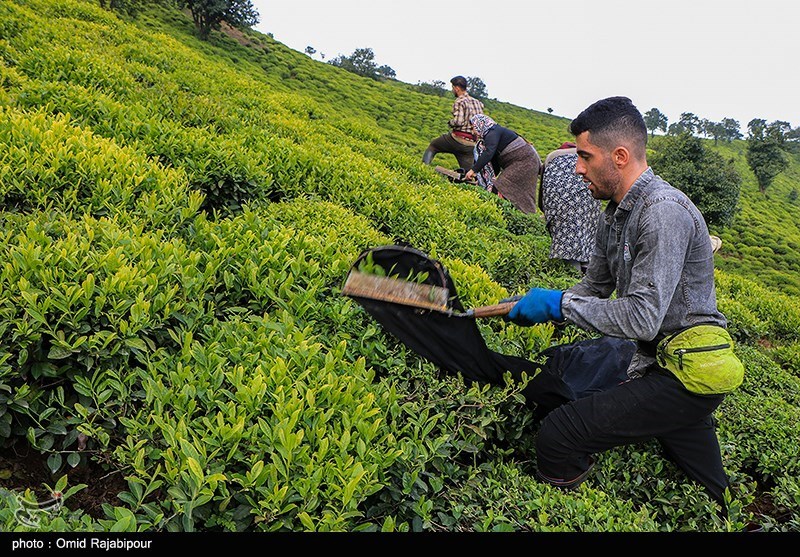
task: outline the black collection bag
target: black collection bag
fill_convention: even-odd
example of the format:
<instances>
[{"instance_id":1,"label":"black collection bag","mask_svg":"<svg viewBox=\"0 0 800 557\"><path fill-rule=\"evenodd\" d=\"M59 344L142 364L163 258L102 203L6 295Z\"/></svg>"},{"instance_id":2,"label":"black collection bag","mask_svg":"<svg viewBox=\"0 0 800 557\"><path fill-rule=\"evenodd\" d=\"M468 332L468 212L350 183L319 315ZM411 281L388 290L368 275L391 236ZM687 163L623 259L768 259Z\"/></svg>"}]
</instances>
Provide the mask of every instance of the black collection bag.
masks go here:
<instances>
[{"instance_id":1,"label":"black collection bag","mask_svg":"<svg viewBox=\"0 0 800 557\"><path fill-rule=\"evenodd\" d=\"M521 381L523 372L533 378L522 392L529 407L540 417L564 403L607 389L627 380L627 368L637 348L633 341L606 337L550 347L542 352L544 363L535 363L523 358L502 354L488 349L474 318L451 316L446 313L367 298L353 297L378 323L406 346L444 371L461 374L466 380L503 386L503 375L508 371L515 380ZM464 312L451 277L443 265L420 251L408 246L392 245L365 250L351 267L355 269L368 258L389 274L404 277L428 273L424 283L449 289L449 306L456 314Z\"/></svg>"}]
</instances>

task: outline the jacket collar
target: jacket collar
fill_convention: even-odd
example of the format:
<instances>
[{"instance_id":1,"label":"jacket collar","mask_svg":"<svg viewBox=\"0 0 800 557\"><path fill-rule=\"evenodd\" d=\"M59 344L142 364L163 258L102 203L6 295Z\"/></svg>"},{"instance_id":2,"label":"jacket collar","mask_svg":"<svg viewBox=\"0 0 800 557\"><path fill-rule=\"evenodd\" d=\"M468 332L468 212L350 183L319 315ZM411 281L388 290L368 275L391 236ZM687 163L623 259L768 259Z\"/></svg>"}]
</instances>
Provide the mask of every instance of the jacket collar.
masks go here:
<instances>
[{"instance_id":1,"label":"jacket collar","mask_svg":"<svg viewBox=\"0 0 800 557\"><path fill-rule=\"evenodd\" d=\"M604 215L607 223L612 222L618 210L630 212L641 197L647 190L655 175L649 166L636 180L619 204L609 201L604 212Z\"/></svg>"},{"instance_id":2,"label":"jacket collar","mask_svg":"<svg viewBox=\"0 0 800 557\"><path fill-rule=\"evenodd\" d=\"M619 208L626 211L630 211L645 192L648 186L652 181L655 175L651 167L648 167L635 181L629 190L619 204Z\"/></svg>"}]
</instances>

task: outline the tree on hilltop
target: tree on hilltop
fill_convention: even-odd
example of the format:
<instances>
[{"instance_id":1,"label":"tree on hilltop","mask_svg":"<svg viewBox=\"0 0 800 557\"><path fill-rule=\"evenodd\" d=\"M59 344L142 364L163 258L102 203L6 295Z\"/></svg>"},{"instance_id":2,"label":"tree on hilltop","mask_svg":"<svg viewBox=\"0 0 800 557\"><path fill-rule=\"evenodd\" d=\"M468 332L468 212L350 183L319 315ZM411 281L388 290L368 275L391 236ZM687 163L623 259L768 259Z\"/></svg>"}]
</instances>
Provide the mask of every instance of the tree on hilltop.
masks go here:
<instances>
[{"instance_id":1,"label":"tree on hilltop","mask_svg":"<svg viewBox=\"0 0 800 557\"><path fill-rule=\"evenodd\" d=\"M470 96L480 99L484 99L488 98L488 93L487 88L485 84L482 79L478 77L473 77L471 76L466 78L467 82L467 90Z\"/></svg>"},{"instance_id":2,"label":"tree on hilltop","mask_svg":"<svg viewBox=\"0 0 800 557\"><path fill-rule=\"evenodd\" d=\"M679 135L685 132L692 134L701 131L701 121L699 117L690 112L685 112L680 115L679 121L669 126L668 131L669 135Z\"/></svg>"},{"instance_id":3,"label":"tree on hilltop","mask_svg":"<svg viewBox=\"0 0 800 557\"><path fill-rule=\"evenodd\" d=\"M784 148L789 152L796 154L800 154L800 127L796 127L788 131L785 136L785 141Z\"/></svg>"},{"instance_id":4,"label":"tree on hilltop","mask_svg":"<svg viewBox=\"0 0 800 557\"><path fill-rule=\"evenodd\" d=\"M739 139L742 137L739 131L739 123L735 120L726 117L722 122L715 122L705 119L701 120L701 132L707 137L712 137L716 146L720 139L721 141L730 142L735 139Z\"/></svg>"},{"instance_id":5,"label":"tree on hilltop","mask_svg":"<svg viewBox=\"0 0 800 557\"><path fill-rule=\"evenodd\" d=\"M659 111L656 107L652 108L644 114L644 121L648 130L651 132L651 137L653 137L656 130L660 130L666 134L668 121L668 117Z\"/></svg>"},{"instance_id":6,"label":"tree on hilltop","mask_svg":"<svg viewBox=\"0 0 800 557\"><path fill-rule=\"evenodd\" d=\"M720 124L721 124L725 131L724 137L726 141L730 142L736 139L740 139L743 137L740 131L740 125L738 121L734 119L730 118L723 118Z\"/></svg>"},{"instance_id":7,"label":"tree on hilltop","mask_svg":"<svg viewBox=\"0 0 800 557\"><path fill-rule=\"evenodd\" d=\"M741 178L735 169L733 161L724 159L718 152L705 148L702 141L687 130L680 134L667 136L659 140L654 154L648 158L654 171L672 185L684 192L694 203L703 215L710 226L725 226L729 225L738 209L741 185Z\"/></svg>"},{"instance_id":8,"label":"tree on hilltop","mask_svg":"<svg viewBox=\"0 0 800 557\"><path fill-rule=\"evenodd\" d=\"M763 119L753 119L748 124L748 133L746 159L757 180L760 192L764 193L771 184L776 176L785 170L788 166L788 160L783 151L782 147L791 128L788 122L776 121L769 124Z\"/></svg>"},{"instance_id":9,"label":"tree on hilltop","mask_svg":"<svg viewBox=\"0 0 800 557\"><path fill-rule=\"evenodd\" d=\"M251 0L177 0L178 6L188 8L192 14L193 19L198 36L203 40L207 40L211 30L220 30L220 25L223 21L236 28L250 28L259 23L259 15Z\"/></svg>"},{"instance_id":10,"label":"tree on hilltop","mask_svg":"<svg viewBox=\"0 0 800 557\"><path fill-rule=\"evenodd\" d=\"M371 48L357 48L350 56L340 55L328 62L330 64L341 68L356 74L373 79L386 78L394 78L396 74L392 68L386 65L378 67L374 60L376 56Z\"/></svg>"},{"instance_id":11,"label":"tree on hilltop","mask_svg":"<svg viewBox=\"0 0 800 557\"><path fill-rule=\"evenodd\" d=\"M390 79L394 79L396 76L396 72L390 66L386 65L382 65L376 69L376 74L380 77Z\"/></svg>"},{"instance_id":12,"label":"tree on hilltop","mask_svg":"<svg viewBox=\"0 0 800 557\"><path fill-rule=\"evenodd\" d=\"M723 137L725 132L723 127L721 123L711 121L707 119L701 119L701 130L705 137L712 137L714 140L714 144L717 145L719 139Z\"/></svg>"}]
</instances>

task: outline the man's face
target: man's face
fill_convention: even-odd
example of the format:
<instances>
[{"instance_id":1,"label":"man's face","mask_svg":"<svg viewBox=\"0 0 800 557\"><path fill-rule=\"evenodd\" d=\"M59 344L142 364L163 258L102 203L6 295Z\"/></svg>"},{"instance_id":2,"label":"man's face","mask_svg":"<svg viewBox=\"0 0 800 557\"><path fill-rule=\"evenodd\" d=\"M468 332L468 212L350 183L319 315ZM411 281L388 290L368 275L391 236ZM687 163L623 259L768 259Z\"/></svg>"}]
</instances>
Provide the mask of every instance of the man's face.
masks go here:
<instances>
[{"instance_id":1,"label":"man's face","mask_svg":"<svg viewBox=\"0 0 800 557\"><path fill-rule=\"evenodd\" d=\"M576 141L578 158L576 164L575 172L582 178L589 188L593 198L601 200L612 199L614 195L622 186L622 174L614 164L611 153L592 143L589 138L590 132L584 132L576 137Z\"/></svg>"}]
</instances>

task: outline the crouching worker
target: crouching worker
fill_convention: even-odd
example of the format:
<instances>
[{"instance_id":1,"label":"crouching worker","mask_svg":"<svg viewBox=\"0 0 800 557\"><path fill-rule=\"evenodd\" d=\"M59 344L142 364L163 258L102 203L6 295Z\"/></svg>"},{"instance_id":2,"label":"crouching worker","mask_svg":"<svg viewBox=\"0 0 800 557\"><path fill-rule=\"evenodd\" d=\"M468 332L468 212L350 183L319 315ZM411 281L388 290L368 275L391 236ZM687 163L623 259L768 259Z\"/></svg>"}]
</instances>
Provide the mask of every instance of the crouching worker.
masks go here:
<instances>
[{"instance_id":1,"label":"crouching worker","mask_svg":"<svg viewBox=\"0 0 800 557\"><path fill-rule=\"evenodd\" d=\"M470 118L477 114L483 114L484 105L480 100L469 95L467 91L468 82L464 76L456 76L451 79L452 90L455 100L452 109L452 117L448 122L449 132L435 138L430 143L423 155L423 163L430 165L437 153L449 153L454 155L460 167L465 170L471 167L474 161L474 150L477 139L473 131Z\"/></svg>"},{"instance_id":2,"label":"crouching worker","mask_svg":"<svg viewBox=\"0 0 800 557\"><path fill-rule=\"evenodd\" d=\"M742 383L743 367L734 354L725 316L717 310L712 248L705 219L686 195L654 174L646 160L647 129L639 111L627 97L611 97L592 104L572 121L569 129L576 139L578 157L575 171L586 182L594 198L609 201L597 230L595 245L585 276L578 284L564 291L533 288L514 306L506 319L523 326L550 321L573 323L584 330L637 341L637 351L628 370L629 379L613 387L558 406L543 418L536 442L537 474L542 481L565 488L577 487L586 477L595 463L593 455L612 448L657 439L666 453L689 477L703 485L726 513L723 495L730 482L723 468L713 415L726 394Z\"/></svg>"}]
</instances>

